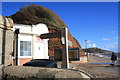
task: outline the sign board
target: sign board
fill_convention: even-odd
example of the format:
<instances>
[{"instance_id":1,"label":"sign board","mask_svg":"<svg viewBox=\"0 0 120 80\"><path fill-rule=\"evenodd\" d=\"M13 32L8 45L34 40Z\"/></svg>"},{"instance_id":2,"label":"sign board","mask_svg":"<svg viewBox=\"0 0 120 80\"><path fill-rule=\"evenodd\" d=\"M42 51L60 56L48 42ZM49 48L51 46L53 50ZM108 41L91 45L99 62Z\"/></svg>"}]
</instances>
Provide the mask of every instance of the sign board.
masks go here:
<instances>
[{"instance_id":1,"label":"sign board","mask_svg":"<svg viewBox=\"0 0 120 80\"><path fill-rule=\"evenodd\" d=\"M70 48L68 49L69 59L71 61L76 61L80 60L80 57L79 48ZM55 49L54 52L54 56L55 60L61 61L62 59L62 49Z\"/></svg>"},{"instance_id":2,"label":"sign board","mask_svg":"<svg viewBox=\"0 0 120 80\"><path fill-rule=\"evenodd\" d=\"M54 38L58 38L61 37L61 31L57 31L59 32L49 33L41 34L40 37L42 39Z\"/></svg>"},{"instance_id":3,"label":"sign board","mask_svg":"<svg viewBox=\"0 0 120 80\"><path fill-rule=\"evenodd\" d=\"M41 34L40 37L42 39L55 38L63 38L61 39L62 43L62 51L61 49L62 53L61 51L62 57L62 68L69 68L69 62L68 55L69 57L68 52L68 30L65 26L64 28L61 28L61 30L57 32L51 33Z\"/></svg>"},{"instance_id":4,"label":"sign board","mask_svg":"<svg viewBox=\"0 0 120 80\"><path fill-rule=\"evenodd\" d=\"M68 40L68 46L71 46L72 48L72 42Z\"/></svg>"}]
</instances>

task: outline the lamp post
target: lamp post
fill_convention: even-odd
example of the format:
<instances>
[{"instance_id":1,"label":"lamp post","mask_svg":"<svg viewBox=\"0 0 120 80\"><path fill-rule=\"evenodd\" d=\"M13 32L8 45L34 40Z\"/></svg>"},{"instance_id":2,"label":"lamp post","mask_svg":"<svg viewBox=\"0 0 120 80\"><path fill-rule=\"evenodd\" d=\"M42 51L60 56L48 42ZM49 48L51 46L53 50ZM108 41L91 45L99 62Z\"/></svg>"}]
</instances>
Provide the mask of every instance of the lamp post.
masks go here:
<instances>
[{"instance_id":1,"label":"lamp post","mask_svg":"<svg viewBox=\"0 0 120 80\"><path fill-rule=\"evenodd\" d=\"M87 61L89 61L88 57L87 46L87 40L85 40L85 45L86 47L85 51L87 56Z\"/></svg>"}]
</instances>

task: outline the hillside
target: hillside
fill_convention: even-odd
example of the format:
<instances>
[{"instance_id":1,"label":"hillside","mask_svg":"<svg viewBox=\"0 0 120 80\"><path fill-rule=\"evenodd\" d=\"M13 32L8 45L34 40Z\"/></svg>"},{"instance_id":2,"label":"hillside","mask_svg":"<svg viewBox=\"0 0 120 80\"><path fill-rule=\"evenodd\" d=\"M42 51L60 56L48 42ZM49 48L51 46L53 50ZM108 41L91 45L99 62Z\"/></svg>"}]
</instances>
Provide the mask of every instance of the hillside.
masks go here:
<instances>
[{"instance_id":1,"label":"hillside","mask_svg":"<svg viewBox=\"0 0 120 80\"><path fill-rule=\"evenodd\" d=\"M86 48L88 49L83 49L83 51L86 51L90 53L111 53L111 51L104 50L99 48Z\"/></svg>"},{"instance_id":2,"label":"hillside","mask_svg":"<svg viewBox=\"0 0 120 80\"><path fill-rule=\"evenodd\" d=\"M66 25L60 18L56 13L51 10L49 10L49 9L39 5L30 4L32 5L29 5L25 7L20 8L20 11L19 11L14 14L10 16L9 17L13 19L14 23L21 24L30 25L35 24L42 23L46 24L49 30L49 32L55 32L59 30L59 29L63 27L67 27ZM56 49L57 47L57 49L62 47L60 40L60 38L52 38L54 39L50 39L49 42L49 55L54 55L54 49ZM75 47L79 47L80 49L81 54L83 53L82 49L78 41L72 36L70 32L68 32L68 38L72 43L72 45L73 43L72 48Z\"/></svg>"},{"instance_id":3,"label":"hillside","mask_svg":"<svg viewBox=\"0 0 120 80\"><path fill-rule=\"evenodd\" d=\"M47 25L49 29L50 28L59 28L67 26L64 24L64 23L56 13L51 10L48 9L44 7L39 5L38 5L33 4L29 5L25 7L22 7L21 6L20 11L16 12L16 13L10 16L14 21L16 23L21 24L25 24L29 25L34 24L43 23Z\"/></svg>"}]
</instances>

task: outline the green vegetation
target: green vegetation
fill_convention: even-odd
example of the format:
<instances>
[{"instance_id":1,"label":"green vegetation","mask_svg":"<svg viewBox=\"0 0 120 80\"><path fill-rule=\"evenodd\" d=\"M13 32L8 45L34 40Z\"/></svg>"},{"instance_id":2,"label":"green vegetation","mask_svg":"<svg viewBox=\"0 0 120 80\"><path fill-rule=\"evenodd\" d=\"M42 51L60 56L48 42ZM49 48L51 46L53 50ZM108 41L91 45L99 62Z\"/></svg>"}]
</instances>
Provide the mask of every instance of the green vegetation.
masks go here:
<instances>
[{"instance_id":1,"label":"green vegetation","mask_svg":"<svg viewBox=\"0 0 120 80\"><path fill-rule=\"evenodd\" d=\"M20 11L16 12L17 13L10 16L8 17L12 18L15 23L29 25L35 24L42 23L46 24L48 27L49 28L57 28L66 27L66 25L64 23L56 13L42 6L38 5L31 4L31 5L24 7L20 8Z\"/></svg>"},{"instance_id":2,"label":"green vegetation","mask_svg":"<svg viewBox=\"0 0 120 80\"><path fill-rule=\"evenodd\" d=\"M90 48L84 49L82 50L90 53L111 53L111 51L104 50L96 47L97 48Z\"/></svg>"}]
</instances>

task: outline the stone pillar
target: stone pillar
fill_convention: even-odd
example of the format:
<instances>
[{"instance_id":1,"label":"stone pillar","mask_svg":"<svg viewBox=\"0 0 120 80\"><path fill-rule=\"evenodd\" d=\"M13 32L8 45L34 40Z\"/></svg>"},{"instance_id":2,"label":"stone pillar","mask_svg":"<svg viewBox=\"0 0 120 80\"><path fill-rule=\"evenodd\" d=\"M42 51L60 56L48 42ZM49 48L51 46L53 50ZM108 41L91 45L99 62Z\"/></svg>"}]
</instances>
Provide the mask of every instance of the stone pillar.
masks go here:
<instances>
[{"instance_id":1,"label":"stone pillar","mask_svg":"<svg viewBox=\"0 0 120 80\"><path fill-rule=\"evenodd\" d=\"M13 27L13 23L12 19L1 16L0 17L0 65L4 65L7 66L12 64L12 55L11 55L13 52L13 36L14 36L13 32L11 28Z\"/></svg>"},{"instance_id":2,"label":"stone pillar","mask_svg":"<svg viewBox=\"0 0 120 80\"><path fill-rule=\"evenodd\" d=\"M0 27L0 80L2 79L2 64L1 66L2 62L2 44L1 46L2 42L2 35L3 31Z\"/></svg>"},{"instance_id":3,"label":"stone pillar","mask_svg":"<svg viewBox=\"0 0 120 80\"><path fill-rule=\"evenodd\" d=\"M0 27L0 64L2 64L2 37L3 31Z\"/></svg>"},{"instance_id":4,"label":"stone pillar","mask_svg":"<svg viewBox=\"0 0 120 80\"><path fill-rule=\"evenodd\" d=\"M5 45L4 49L5 47L4 58L3 56L4 60L4 65L7 65L5 66L10 65L12 64L12 60L13 46L13 31L9 30L6 30L6 31L5 35L6 33L5 41ZM4 42L4 41L3 40L3 42Z\"/></svg>"}]
</instances>

